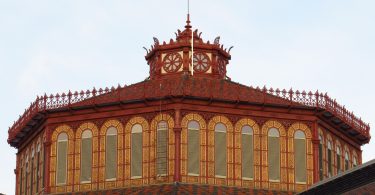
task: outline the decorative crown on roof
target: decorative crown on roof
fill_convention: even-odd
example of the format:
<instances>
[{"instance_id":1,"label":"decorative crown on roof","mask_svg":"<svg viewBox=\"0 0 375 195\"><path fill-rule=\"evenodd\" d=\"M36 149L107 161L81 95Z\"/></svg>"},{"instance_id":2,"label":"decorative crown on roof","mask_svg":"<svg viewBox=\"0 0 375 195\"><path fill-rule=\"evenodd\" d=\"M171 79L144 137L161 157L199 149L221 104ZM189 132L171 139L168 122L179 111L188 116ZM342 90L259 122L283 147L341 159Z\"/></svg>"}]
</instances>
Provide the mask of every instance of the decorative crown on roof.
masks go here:
<instances>
[{"instance_id":1,"label":"decorative crown on roof","mask_svg":"<svg viewBox=\"0 0 375 195\"><path fill-rule=\"evenodd\" d=\"M181 75L181 74L190 75L193 69L194 76L200 76L224 79L228 78L226 74L227 73L226 66L231 58L230 51L232 47L228 50L223 48L225 47L220 44L220 37L216 38L212 44L209 40L205 43L201 37L202 32L198 33L198 28L194 32L190 23L189 15L188 15L184 31L177 30L176 39L170 39L169 44L164 41L161 45L158 39L154 37L154 43L149 50L146 49L147 53L145 57L150 68L150 79L155 79L162 78L166 76ZM192 44L193 39L193 67L191 67Z\"/></svg>"}]
</instances>

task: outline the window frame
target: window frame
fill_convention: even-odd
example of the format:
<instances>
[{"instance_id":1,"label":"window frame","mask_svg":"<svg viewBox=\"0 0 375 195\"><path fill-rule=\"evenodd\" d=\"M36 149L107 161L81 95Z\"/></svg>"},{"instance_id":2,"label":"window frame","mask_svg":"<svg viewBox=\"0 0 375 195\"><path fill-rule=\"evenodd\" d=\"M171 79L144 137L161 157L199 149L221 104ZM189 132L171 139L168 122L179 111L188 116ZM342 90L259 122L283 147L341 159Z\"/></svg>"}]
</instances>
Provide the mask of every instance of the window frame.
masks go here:
<instances>
[{"instance_id":1,"label":"window frame","mask_svg":"<svg viewBox=\"0 0 375 195\"><path fill-rule=\"evenodd\" d=\"M267 157L268 162L268 180L271 182L280 182L281 180L281 149L280 144L281 139L280 134L280 130L274 127L268 129L267 135L268 149ZM270 179L270 157L269 159L270 155L270 137L276 137L278 138L279 146L279 151L276 151L274 152L278 152L278 156L279 160L278 165L278 179ZM276 134L277 132L277 136Z\"/></svg>"},{"instance_id":2,"label":"window frame","mask_svg":"<svg viewBox=\"0 0 375 195\"><path fill-rule=\"evenodd\" d=\"M61 132L57 137L56 145L57 143L56 150L56 171L55 175L56 175L55 182L56 186L62 186L67 184L68 168L68 158L69 142L69 138L67 133L65 132ZM59 142L66 142L66 150L65 154L66 158L65 162L66 166L65 166L66 168L64 172L65 172L65 181L62 183L58 183L58 175L59 159ZM62 140L60 140L60 136L61 136L64 135L66 136L66 138L62 138Z\"/></svg>"},{"instance_id":3,"label":"window frame","mask_svg":"<svg viewBox=\"0 0 375 195\"><path fill-rule=\"evenodd\" d=\"M247 124L246 124L241 127L241 163L242 167L241 168L241 175L243 180L254 180L254 173L255 169L254 164L254 131L253 127ZM251 157L250 157L252 160L250 169L252 169L252 177L244 177L244 172L243 165L244 167L244 162L243 145L244 147L243 140L243 136L245 135L250 135L251 137ZM245 132L244 129L246 127L248 127L249 132Z\"/></svg>"},{"instance_id":4,"label":"window frame","mask_svg":"<svg viewBox=\"0 0 375 195\"><path fill-rule=\"evenodd\" d=\"M200 159L201 161L200 154L200 125L198 121L194 120L190 120L187 124L187 174L188 176L192 176L197 177L195 176L200 176ZM198 156L198 164L199 168L198 169L198 173L193 173L189 172L189 131L197 131L198 135L198 141L199 145L197 150ZM191 127L190 124L194 122L199 126L195 127Z\"/></svg>"},{"instance_id":5,"label":"window frame","mask_svg":"<svg viewBox=\"0 0 375 195\"><path fill-rule=\"evenodd\" d=\"M227 167L228 169L228 164L227 159L228 161L227 152L227 134L228 128L224 123L220 122L219 122L215 124L214 129L214 151L215 155L214 162L214 173L216 178L227 178L228 172ZM217 170L216 161L217 163L216 153L217 139L216 137L217 133L224 133L225 135L225 146L224 144L225 150L225 175L220 175L216 173L218 172ZM225 128L223 129L221 129L217 127L220 125L222 125L221 127Z\"/></svg>"}]
</instances>

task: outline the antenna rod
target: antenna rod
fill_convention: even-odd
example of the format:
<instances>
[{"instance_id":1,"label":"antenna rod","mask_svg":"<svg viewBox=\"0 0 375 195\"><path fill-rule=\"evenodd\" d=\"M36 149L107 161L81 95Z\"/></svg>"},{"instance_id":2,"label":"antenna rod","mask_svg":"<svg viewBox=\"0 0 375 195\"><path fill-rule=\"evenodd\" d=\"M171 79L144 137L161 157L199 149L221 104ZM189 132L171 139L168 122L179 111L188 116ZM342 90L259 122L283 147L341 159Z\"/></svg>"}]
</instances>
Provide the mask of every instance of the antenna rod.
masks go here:
<instances>
[{"instance_id":1,"label":"antenna rod","mask_svg":"<svg viewBox=\"0 0 375 195\"><path fill-rule=\"evenodd\" d=\"M190 0L188 0L187 3L188 3L187 5L188 11L187 9L188 12L188 16L190 13L190 2L189 4Z\"/></svg>"},{"instance_id":2,"label":"antenna rod","mask_svg":"<svg viewBox=\"0 0 375 195\"><path fill-rule=\"evenodd\" d=\"M193 28L192 30L192 34L191 45L192 49L191 62L191 71L193 77L194 74L194 37Z\"/></svg>"}]
</instances>

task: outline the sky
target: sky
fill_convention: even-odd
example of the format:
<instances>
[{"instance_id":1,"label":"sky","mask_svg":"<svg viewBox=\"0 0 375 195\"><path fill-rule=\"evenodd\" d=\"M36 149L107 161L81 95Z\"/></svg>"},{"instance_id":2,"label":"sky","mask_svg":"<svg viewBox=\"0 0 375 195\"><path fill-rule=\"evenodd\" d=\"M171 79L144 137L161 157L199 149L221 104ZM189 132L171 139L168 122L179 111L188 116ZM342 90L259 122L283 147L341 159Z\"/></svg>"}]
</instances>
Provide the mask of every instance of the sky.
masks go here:
<instances>
[{"instance_id":1,"label":"sky","mask_svg":"<svg viewBox=\"0 0 375 195\"><path fill-rule=\"evenodd\" d=\"M8 128L38 95L65 92L72 90L90 89L136 83L148 77L148 67L144 58L145 52L143 46L149 48L153 42L152 37L156 37L163 42L175 37L174 32L185 27L187 4L185 0L162 0L156 1L136 0L119 0L101 1L97 0L29 1L0 0L0 176L0 193L14 194L15 182L14 174L16 151L7 144ZM193 28L197 28L203 32L202 39L213 41L216 36L221 36L221 42L227 47L234 46L231 52L232 58L228 67L228 75L234 81L253 86L319 91L327 93L371 125L375 123L375 89L375 11L375 0L319 0L311 1L289 0L238 0L234 1L214 0L197 1L191 0L190 11ZM375 157L375 140L362 147L363 153L363 163Z\"/></svg>"}]
</instances>

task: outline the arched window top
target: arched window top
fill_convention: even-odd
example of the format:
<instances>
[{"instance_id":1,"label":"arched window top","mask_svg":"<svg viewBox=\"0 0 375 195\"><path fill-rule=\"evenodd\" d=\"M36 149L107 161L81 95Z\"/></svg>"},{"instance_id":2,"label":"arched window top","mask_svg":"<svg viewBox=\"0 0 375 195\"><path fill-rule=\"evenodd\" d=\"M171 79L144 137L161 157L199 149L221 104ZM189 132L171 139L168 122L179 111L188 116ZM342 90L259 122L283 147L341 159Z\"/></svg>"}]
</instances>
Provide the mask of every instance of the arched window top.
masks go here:
<instances>
[{"instance_id":1,"label":"arched window top","mask_svg":"<svg viewBox=\"0 0 375 195\"><path fill-rule=\"evenodd\" d=\"M299 130L296 131L294 137L295 135L295 139L305 139L305 133L303 131Z\"/></svg>"},{"instance_id":2,"label":"arched window top","mask_svg":"<svg viewBox=\"0 0 375 195\"><path fill-rule=\"evenodd\" d=\"M250 126L246 125L242 127L242 134L254 135L253 134L253 130Z\"/></svg>"},{"instance_id":3,"label":"arched window top","mask_svg":"<svg viewBox=\"0 0 375 195\"><path fill-rule=\"evenodd\" d=\"M40 143L38 143L37 146L37 152L40 152L41 146L40 148Z\"/></svg>"},{"instance_id":4,"label":"arched window top","mask_svg":"<svg viewBox=\"0 0 375 195\"><path fill-rule=\"evenodd\" d=\"M327 148L331 150L332 149L332 145L331 141L328 141L327 147L329 147Z\"/></svg>"},{"instance_id":5,"label":"arched window top","mask_svg":"<svg viewBox=\"0 0 375 195\"><path fill-rule=\"evenodd\" d=\"M320 144L323 144L324 140L323 136L320 132L319 134L319 138Z\"/></svg>"},{"instance_id":6,"label":"arched window top","mask_svg":"<svg viewBox=\"0 0 375 195\"><path fill-rule=\"evenodd\" d=\"M341 153L341 151L340 146L337 146L336 149L337 154L340 155Z\"/></svg>"},{"instance_id":7,"label":"arched window top","mask_svg":"<svg viewBox=\"0 0 375 195\"><path fill-rule=\"evenodd\" d=\"M215 126L215 131L218 132L226 132L226 126L222 123L217 123Z\"/></svg>"},{"instance_id":8,"label":"arched window top","mask_svg":"<svg viewBox=\"0 0 375 195\"><path fill-rule=\"evenodd\" d=\"M356 166L357 166L357 162L358 164L357 159L356 157L355 157L353 157L353 165Z\"/></svg>"},{"instance_id":9,"label":"arched window top","mask_svg":"<svg viewBox=\"0 0 375 195\"><path fill-rule=\"evenodd\" d=\"M160 121L158 124L157 130L167 130L168 126L167 122L165 121Z\"/></svg>"},{"instance_id":10,"label":"arched window top","mask_svg":"<svg viewBox=\"0 0 375 195\"><path fill-rule=\"evenodd\" d=\"M58 138L58 142L67 141L68 141L68 135L66 133L63 133L59 134Z\"/></svg>"},{"instance_id":11,"label":"arched window top","mask_svg":"<svg viewBox=\"0 0 375 195\"><path fill-rule=\"evenodd\" d=\"M117 129L115 127L111 127L107 129L106 135L108 136L113 135L117 135Z\"/></svg>"},{"instance_id":12,"label":"arched window top","mask_svg":"<svg viewBox=\"0 0 375 195\"><path fill-rule=\"evenodd\" d=\"M272 129L269 129L268 134L269 137L279 137L279 133L278 129L274 128L270 128Z\"/></svg>"},{"instance_id":13,"label":"arched window top","mask_svg":"<svg viewBox=\"0 0 375 195\"><path fill-rule=\"evenodd\" d=\"M188 129L199 130L200 126L198 122L196 121L190 121L188 124Z\"/></svg>"},{"instance_id":14,"label":"arched window top","mask_svg":"<svg viewBox=\"0 0 375 195\"><path fill-rule=\"evenodd\" d=\"M89 138L93 137L92 136L92 134L91 130L87 129L88 130L83 131L82 135L82 139Z\"/></svg>"},{"instance_id":15,"label":"arched window top","mask_svg":"<svg viewBox=\"0 0 375 195\"><path fill-rule=\"evenodd\" d=\"M141 133L142 131L142 126L140 124L137 124L133 125L132 129L132 133Z\"/></svg>"},{"instance_id":16,"label":"arched window top","mask_svg":"<svg viewBox=\"0 0 375 195\"><path fill-rule=\"evenodd\" d=\"M345 153L345 160L349 160L349 154L346 150Z\"/></svg>"}]
</instances>

